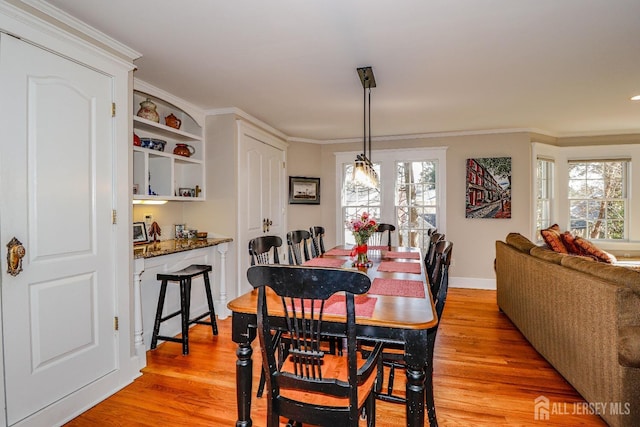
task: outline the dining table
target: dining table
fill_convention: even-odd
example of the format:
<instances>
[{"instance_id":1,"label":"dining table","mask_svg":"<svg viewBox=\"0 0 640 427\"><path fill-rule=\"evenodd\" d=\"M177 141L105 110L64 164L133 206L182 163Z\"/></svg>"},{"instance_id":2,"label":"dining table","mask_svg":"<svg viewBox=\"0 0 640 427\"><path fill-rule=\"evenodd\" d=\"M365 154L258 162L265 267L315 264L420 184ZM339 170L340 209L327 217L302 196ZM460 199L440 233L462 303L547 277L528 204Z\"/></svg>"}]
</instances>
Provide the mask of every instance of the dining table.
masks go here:
<instances>
[{"instance_id":1,"label":"dining table","mask_svg":"<svg viewBox=\"0 0 640 427\"><path fill-rule=\"evenodd\" d=\"M377 246L369 246L367 253L370 263L369 267L354 267L354 251L348 244L332 248L323 254L304 263L309 268L322 267L356 269L366 272L372 283L368 292L356 299L356 323L358 339L381 342L405 348L403 357L406 367L406 425L412 427L424 427L425 413L425 393L433 393L432 374L433 370L428 340L429 333L434 330L438 321L420 248ZM238 346L236 353L237 427L251 427L252 379L252 343L256 337L257 319L257 290L252 290L230 301L228 307L232 313L232 339ZM323 332L339 335L345 318L338 313L323 320ZM270 313L270 321L273 327L285 329L284 317L279 313ZM428 407L426 411L430 426L437 426L434 407Z\"/></svg>"}]
</instances>

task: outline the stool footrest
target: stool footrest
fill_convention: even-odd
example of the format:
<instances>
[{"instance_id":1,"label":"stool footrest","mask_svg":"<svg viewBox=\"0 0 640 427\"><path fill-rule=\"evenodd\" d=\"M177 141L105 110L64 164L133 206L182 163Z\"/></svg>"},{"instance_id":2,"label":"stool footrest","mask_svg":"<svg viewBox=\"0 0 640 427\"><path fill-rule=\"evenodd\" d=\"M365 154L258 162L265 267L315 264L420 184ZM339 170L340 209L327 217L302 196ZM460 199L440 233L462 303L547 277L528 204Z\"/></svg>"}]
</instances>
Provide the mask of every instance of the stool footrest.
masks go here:
<instances>
[{"instance_id":1,"label":"stool footrest","mask_svg":"<svg viewBox=\"0 0 640 427\"><path fill-rule=\"evenodd\" d=\"M169 314L166 316L161 318L161 322L163 322L176 316L181 314L182 312L180 310L173 313Z\"/></svg>"},{"instance_id":2,"label":"stool footrest","mask_svg":"<svg viewBox=\"0 0 640 427\"><path fill-rule=\"evenodd\" d=\"M182 338L171 337L169 336L164 336L158 335L156 338L160 340L175 342L181 343L183 342Z\"/></svg>"}]
</instances>

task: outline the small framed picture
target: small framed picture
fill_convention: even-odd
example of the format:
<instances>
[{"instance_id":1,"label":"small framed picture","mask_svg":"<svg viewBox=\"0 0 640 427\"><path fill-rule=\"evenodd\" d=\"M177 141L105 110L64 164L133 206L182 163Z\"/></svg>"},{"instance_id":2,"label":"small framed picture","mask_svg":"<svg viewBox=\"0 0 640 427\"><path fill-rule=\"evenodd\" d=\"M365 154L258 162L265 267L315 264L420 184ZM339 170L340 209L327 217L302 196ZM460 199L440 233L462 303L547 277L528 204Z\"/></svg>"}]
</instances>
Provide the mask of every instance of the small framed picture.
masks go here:
<instances>
[{"instance_id":1,"label":"small framed picture","mask_svg":"<svg viewBox=\"0 0 640 427\"><path fill-rule=\"evenodd\" d=\"M142 244L148 242L148 236L145 222L133 222L133 240L134 244Z\"/></svg>"},{"instance_id":2,"label":"small framed picture","mask_svg":"<svg viewBox=\"0 0 640 427\"><path fill-rule=\"evenodd\" d=\"M297 177L289 176L289 204L320 204L320 178Z\"/></svg>"},{"instance_id":3,"label":"small framed picture","mask_svg":"<svg viewBox=\"0 0 640 427\"><path fill-rule=\"evenodd\" d=\"M185 228L185 224L176 224L175 227L175 239L181 239L188 238L187 230Z\"/></svg>"}]
</instances>

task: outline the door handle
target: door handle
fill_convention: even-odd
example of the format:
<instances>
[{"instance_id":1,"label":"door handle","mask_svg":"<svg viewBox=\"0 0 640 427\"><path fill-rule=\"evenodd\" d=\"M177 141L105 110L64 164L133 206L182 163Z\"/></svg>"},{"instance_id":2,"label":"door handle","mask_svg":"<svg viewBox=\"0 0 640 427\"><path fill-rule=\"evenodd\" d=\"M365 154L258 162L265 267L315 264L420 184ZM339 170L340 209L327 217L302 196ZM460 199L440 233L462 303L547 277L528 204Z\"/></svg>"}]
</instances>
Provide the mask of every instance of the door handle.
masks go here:
<instances>
[{"instance_id":1,"label":"door handle","mask_svg":"<svg viewBox=\"0 0 640 427\"><path fill-rule=\"evenodd\" d=\"M22 259L27 252L22 244L17 238L13 237L11 241L7 245L7 263L8 267L7 272L13 276L17 276L22 270Z\"/></svg>"}]
</instances>

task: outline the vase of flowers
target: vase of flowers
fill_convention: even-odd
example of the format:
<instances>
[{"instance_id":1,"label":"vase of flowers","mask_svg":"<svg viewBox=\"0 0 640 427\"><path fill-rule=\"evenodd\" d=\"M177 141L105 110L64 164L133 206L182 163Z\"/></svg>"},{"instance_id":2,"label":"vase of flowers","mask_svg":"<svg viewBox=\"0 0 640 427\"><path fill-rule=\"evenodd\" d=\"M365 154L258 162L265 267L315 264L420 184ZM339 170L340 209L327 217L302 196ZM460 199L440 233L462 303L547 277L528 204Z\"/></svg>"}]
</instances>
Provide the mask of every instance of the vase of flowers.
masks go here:
<instances>
[{"instance_id":1,"label":"vase of flowers","mask_svg":"<svg viewBox=\"0 0 640 427\"><path fill-rule=\"evenodd\" d=\"M377 231L378 224L375 219L370 216L368 212L364 212L358 217L347 222L347 227L353 234L355 239L356 245L353 250L351 255L355 258L353 266L358 267L369 267L373 264L369 261L367 253L368 249L367 242L372 234Z\"/></svg>"}]
</instances>

